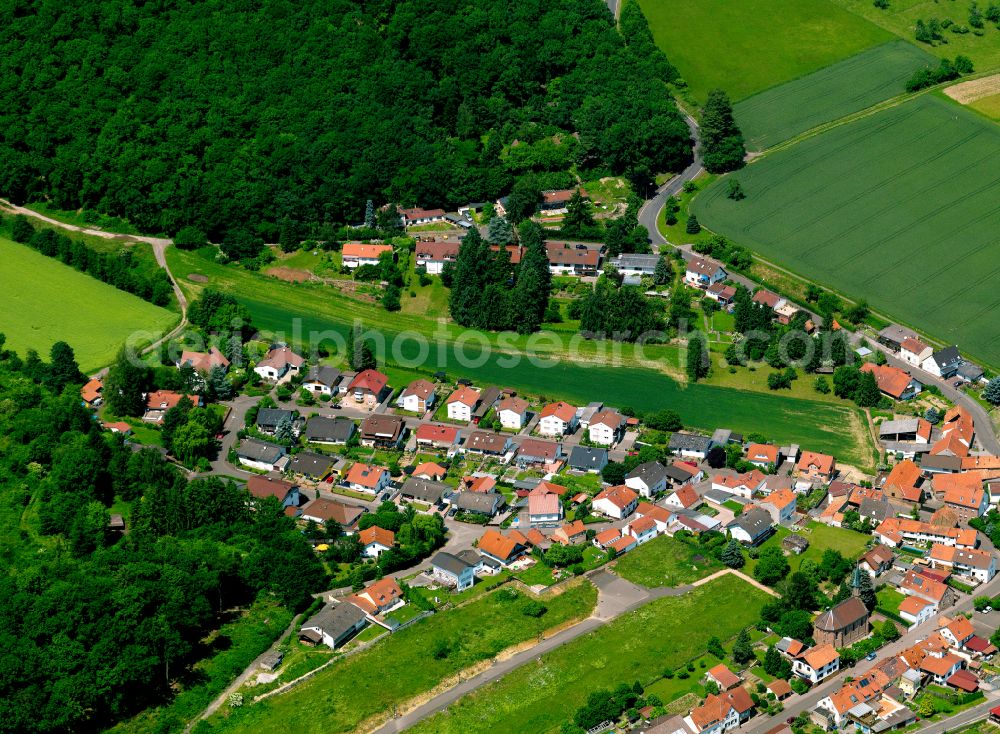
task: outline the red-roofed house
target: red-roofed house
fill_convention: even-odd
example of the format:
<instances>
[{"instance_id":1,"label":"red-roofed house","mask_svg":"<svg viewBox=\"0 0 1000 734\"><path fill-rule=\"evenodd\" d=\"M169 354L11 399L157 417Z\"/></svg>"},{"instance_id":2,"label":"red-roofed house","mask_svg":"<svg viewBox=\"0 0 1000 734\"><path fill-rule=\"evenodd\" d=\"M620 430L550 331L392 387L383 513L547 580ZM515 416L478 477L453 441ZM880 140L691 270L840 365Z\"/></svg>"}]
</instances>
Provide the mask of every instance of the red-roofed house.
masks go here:
<instances>
[{"instance_id":1,"label":"red-roofed house","mask_svg":"<svg viewBox=\"0 0 1000 734\"><path fill-rule=\"evenodd\" d=\"M208 352L182 351L182 355L176 363L177 369L189 364L197 373L208 374L214 367L218 366L224 369L228 369L230 362L214 345Z\"/></svg>"},{"instance_id":2,"label":"red-roofed house","mask_svg":"<svg viewBox=\"0 0 1000 734\"><path fill-rule=\"evenodd\" d=\"M885 496L891 499L904 501L910 503L920 503L924 494L921 488L922 476L920 469L914 462L907 459L896 464L885 480L882 489Z\"/></svg>"},{"instance_id":3,"label":"red-roofed house","mask_svg":"<svg viewBox=\"0 0 1000 734\"><path fill-rule=\"evenodd\" d=\"M861 368L861 372L870 373L874 375L880 391L884 394L896 400L909 400L921 391L922 385L904 370L888 365L878 365L867 361Z\"/></svg>"},{"instance_id":4,"label":"red-roofed house","mask_svg":"<svg viewBox=\"0 0 1000 734\"><path fill-rule=\"evenodd\" d=\"M350 489L373 494L377 494L388 486L391 476L387 468L380 466L357 462L349 469L345 480Z\"/></svg>"},{"instance_id":5,"label":"red-roofed house","mask_svg":"<svg viewBox=\"0 0 1000 734\"><path fill-rule=\"evenodd\" d=\"M553 540L564 544L569 545L585 542L586 538L586 526L579 519L558 528L553 534Z\"/></svg>"},{"instance_id":6,"label":"red-roofed house","mask_svg":"<svg viewBox=\"0 0 1000 734\"><path fill-rule=\"evenodd\" d=\"M357 374L347 387L347 392L351 394L356 403L362 403L371 410L378 405L385 396L388 389L388 377L374 369L367 369Z\"/></svg>"},{"instance_id":7,"label":"red-roofed house","mask_svg":"<svg viewBox=\"0 0 1000 734\"><path fill-rule=\"evenodd\" d=\"M450 420L468 422L472 420L472 415L479 403L481 398L480 391L468 386L460 386L446 399L447 411L447 415Z\"/></svg>"},{"instance_id":8,"label":"red-roofed house","mask_svg":"<svg viewBox=\"0 0 1000 734\"><path fill-rule=\"evenodd\" d=\"M84 403L91 407L98 407L102 402L103 381L98 378L91 378L81 389L81 397Z\"/></svg>"},{"instance_id":9,"label":"red-roofed house","mask_svg":"<svg viewBox=\"0 0 1000 734\"><path fill-rule=\"evenodd\" d=\"M588 425L588 436L591 441L602 446L611 446L621 439L625 424L624 420L621 415L614 411L605 409L594 414Z\"/></svg>"},{"instance_id":10,"label":"red-roofed house","mask_svg":"<svg viewBox=\"0 0 1000 734\"><path fill-rule=\"evenodd\" d=\"M305 359L286 346L270 349L265 358L256 364L254 370L262 379L273 381L279 381L288 374L297 374L305 363Z\"/></svg>"},{"instance_id":11,"label":"red-roofed house","mask_svg":"<svg viewBox=\"0 0 1000 734\"><path fill-rule=\"evenodd\" d=\"M188 400L193 405L201 405L200 397L186 395L172 391L155 391L147 394L146 410L142 418L144 422L160 424L168 411L178 405L181 400Z\"/></svg>"},{"instance_id":12,"label":"red-roofed house","mask_svg":"<svg viewBox=\"0 0 1000 734\"><path fill-rule=\"evenodd\" d=\"M528 515L529 523L533 526L555 526L562 522L564 514L559 495L551 492L538 493L532 492L528 497Z\"/></svg>"},{"instance_id":13,"label":"red-roofed house","mask_svg":"<svg viewBox=\"0 0 1000 734\"><path fill-rule=\"evenodd\" d=\"M632 520L627 527L627 532L635 538L637 544L642 544L656 537L657 533L657 522L651 517L645 516L640 518Z\"/></svg>"},{"instance_id":14,"label":"red-roofed house","mask_svg":"<svg viewBox=\"0 0 1000 734\"><path fill-rule=\"evenodd\" d=\"M614 551L616 555L620 555L633 549L637 546L637 542L636 538L630 535L624 535L609 544L609 548Z\"/></svg>"},{"instance_id":15,"label":"red-roofed house","mask_svg":"<svg viewBox=\"0 0 1000 734\"><path fill-rule=\"evenodd\" d=\"M576 408L563 401L547 404L541 411L538 430L541 435L550 436L560 436L572 432L577 424Z\"/></svg>"},{"instance_id":16,"label":"red-roofed house","mask_svg":"<svg viewBox=\"0 0 1000 734\"><path fill-rule=\"evenodd\" d=\"M831 481L835 473L835 460L833 456L810 451L803 451L796 468L799 476L807 480L825 482Z\"/></svg>"},{"instance_id":17,"label":"red-roofed house","mask_svg":"<svg viewBox=\"0 0 1000 734\"><path fill-rule=\"evenodd\" d=\"M692 486L688 485L684 485L673 493L668 496L664 502L665 506L681 509L688 509L699 504L702 500Z\"/></svg>"},{"instance_id":18,"label":"red-roofed house","mask_svg":"<svg viewBox=\"0 0 1000 734\"><path fill-rule=\"evenodd\" d=\"M757 504L771 515L772 521L777 524L781 524L789 522L793 517L797 507L797 495L792 491L788 489L780 489L771 493L765 498L760 500Z\"/></svg>"},{"instance_id":19,"label":"red-roofed house","mask_svg":"<svg viewBox=\"0 0 1000 734\"><path fill-rule=\"evenodd\" d=\"M412 476L430 480L440 480L444 478L447 473L446 469L435 462L424 462L415 467Z\"/></svg>"},{"instance_id":20,"label":"red-roofed house","mask_svg":"<svg viewBox=\"0 0 1000 734\"><path fill-rule=\"evenodd\" d=\"M459 438L459 429L455 427L428 423L423 423L417 429L415 435L417 445L449 450L457 446Z\"/></svg>"},{"instance_id":21,"label":"red-roofed house","mask_svg":"<svg viewBox=\"0 0 1000 734\"><path fill-rule=\"evenodd\" d=\"M777 447L772 445L754 443L749 446L746 453L746 461L760 468L765 469L770 465L775 466L778 464L779 453Z\"/></svg>"},{"instance_id":22,"label":"red-roofed house","mask_svg":"<svg viewBox=\"0 0 1000 734\"><path fill-rule=\"evenodd\" d=\"M352 270L362 265L378 265L380 254L387 252L392 253L392 246L387 244L368 244L356 242L343 243L341 251L343 265Z\"/></svg>"},{"instance_id":23,"label":"red-roofed house","mask_svg":"<svg viewBox=\"0 0 1000 734\"><path fill-rule=\"evenodd\" d=\"M593 544L597 547L603 549L607 548L612 543L621 537L621 531L612 527L598 533L593 537Z\"/></svg>"},{"instance_id":24,"label":"red-roofed house","mask_svg":"<svg viewBox=\"0 0 1000 734\"><path fill-rule=\"evenodd\" d=\"M721 663L709 669L706 674L707 679L716 683L721 691L726 691L742 684L742 679L734 673L724 664Z\"/></svg>"},{"instance_id":25,"label":"red-roofed house","mask_svg":"<svg viewBox=\"0 0 1000 734\"><path fill-rule=\"evenodd\" d=\"M348 598L349 602L362 609L365 613L373 616L386 613L405 603L402 590L394 578L388 577L374 582L363 590Z\"/></svg>"},{"instance_id":26,"label":"red-roofed house","mask_svg":"<svg viewBox=\"0 0 1000 734\"><path fill-rule=\"evenodd\" d=\"M507 429L516 430L522 429L525 425L527 413L529 405L527 401L521 398L515 397L509 397L500 401L497 407L497 415L502 427Z\"/></svg>"},{"instance_id":27,"label":"red-roofed house","mask_svg":"<svg viewBox=\"0 0 1000 734\"><path fill-rule=\"evenodd\" d=\"M383 552L391 549L395 543L395 535L393 531L384 529L377 526L373 526L363 530L358 533L363 556L376 558Z\"/></svg>"},{"instance_id":28,"label":"red-roofed house","mask_svg":"<svg viewBox=\"0 0 1000 734\"><path fill-rule=\"evenodd\" d=\"M491 529L485 532L478 542L478 547L480 552L496 560L504 566L508 565L522 555L526 549L524 545Z\"/></svg>"},{"instance_id":29,"label":"red-roofed house","mask_svg":"<svg viewBox=\"0 0 1000 734\"><path fill-rule=\"evenodd\" d=\"M625 485L617 485L603 490L595 496L592 506L593 510L616 519L624 519L634 512L638 504L639 495L633 490Z\"/></svg>"}]
</instances>

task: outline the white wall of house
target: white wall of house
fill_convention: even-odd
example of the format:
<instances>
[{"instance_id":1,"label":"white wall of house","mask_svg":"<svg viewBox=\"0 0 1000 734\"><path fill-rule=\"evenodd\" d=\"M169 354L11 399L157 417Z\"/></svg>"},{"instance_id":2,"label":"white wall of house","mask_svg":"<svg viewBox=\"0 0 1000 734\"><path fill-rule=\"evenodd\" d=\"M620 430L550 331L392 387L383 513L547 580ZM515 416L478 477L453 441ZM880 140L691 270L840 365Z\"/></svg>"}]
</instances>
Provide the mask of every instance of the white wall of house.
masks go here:
<instances>
[{"instance_id":1,"label":"white wall of house","mask_svg":"<svg viewBox=\"0 0 1000 734\"><path fill-rule=\"evenodd\" d=\"M604 424L591 424L588 428L589 439L593 442L603 446L612 446L616 439L615 432L608 426Z\"/></svg>"},{"instance_id":2,"label":"white wall of house","mask_svg":"<svg viewBox=\"0 0 1000 734\"><path fill-rule=\"evenodd\" d=\"M243 457L239 457L240 463L246 466L263 471L273 471L275 467L274 464L260 461L253 460Z\"/></svg>"},{"instance_id":3,"label":"white wall of house","mask_svg":"<svg viewBox=\"0 0 1000 734\"><path fill-rule=\"evenodd\" d=\"M373 542L364 547L362 551L363 556L371 558L376 558L383 552L390 549L385 546L377 542Z\"/></svg>"},{"instance_id":4,"label":"white wall of house","mask_svg":"<svg viewBox=\"0 0 1000 734\"><path fill-rule=\"evenodd\" d=\"M326 395L331 395L332 391L330 387L319 382L313 381L305 381L302 385L304 389L314 393Z\"/></svg>"},{"instance_id":5,"label":"white wall of house","mask_svg":"<svg viewBox=\"0 0 1000 734\"><path fill-rule=\"evenodd\" d=\"M471 406L458 402L453 402L448 404L447 410L448 418L452 420L467 422L471 421L473 408Z\"/></svg>"},{"instance_id":6,"label":"white wall of house","mask_svg":"<svg viewBox=\"0 0 1000 734\"><path fill-rule=\"evenodd\" d=\"M499 418L501 425L505 428L519 430L524 427L524 414L511 410L506 409L499 411Z\"/></svg>"},{"instance_id":7,"label":"white wall of house","mask_svg":"<svg viewBox=\"0 0 1000 734\"><path fill-rule=\"evenodd\" d=\"M797 675L815 684L825 679L839 670L839 656L837 659L817 670L808 665L805 661L800 659L793 661L793 672Z\"/></svg>"},{"instance_id":8,"label":"white wall of house","mask_svg":"<svg viewBox=\"0 0 1000 734\"><path fill-rule=\"evenodd\" d=\"M569 430L569 425L555 415L551 415L543 418L539 421L538 430L541 435L554 436L564 435Z\"/></svg>"}]
</instances>

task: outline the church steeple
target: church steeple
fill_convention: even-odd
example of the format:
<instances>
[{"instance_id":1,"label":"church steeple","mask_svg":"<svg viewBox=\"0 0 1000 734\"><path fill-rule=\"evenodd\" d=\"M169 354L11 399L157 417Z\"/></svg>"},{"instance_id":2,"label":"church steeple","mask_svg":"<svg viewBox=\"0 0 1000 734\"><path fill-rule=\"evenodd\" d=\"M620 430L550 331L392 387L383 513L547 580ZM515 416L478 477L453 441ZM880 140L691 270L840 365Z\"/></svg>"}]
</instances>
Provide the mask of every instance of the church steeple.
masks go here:
<instances>
[{"instance_id":1,"label":"church steeple","mask_svg":"<svg viewBox=\"0 0 1000 734\"><path fill-rule=\"evenodd\" d=\"M862 572L859 565L856 565L851 577L850 586L852 595L856 597L860 596L861 580L861 574Z\"/></svg>"}]
</instances>

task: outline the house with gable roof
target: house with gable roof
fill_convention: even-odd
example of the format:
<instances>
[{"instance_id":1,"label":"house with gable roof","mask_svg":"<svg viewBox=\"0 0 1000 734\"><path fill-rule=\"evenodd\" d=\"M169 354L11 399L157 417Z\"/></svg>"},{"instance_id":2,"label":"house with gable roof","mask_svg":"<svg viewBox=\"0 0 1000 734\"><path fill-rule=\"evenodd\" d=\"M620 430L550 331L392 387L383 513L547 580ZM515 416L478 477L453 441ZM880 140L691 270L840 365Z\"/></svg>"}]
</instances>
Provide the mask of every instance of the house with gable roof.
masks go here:
<instances>
[{"instance_id":1,"label":"house with gable roof","mask_svg":"<svg viewBox=\"0 0 1000 734\"><path fill-rule=\"evenodd\" d=\"M397 397L396 404L398 408L411 412L421 414L425 412L435 404L435 387L429 380L417 379L410 383Z\"/></svg>"},{"instance_id":2,"label":"house with gable roof","mask_svg":"<svg viewBox=\"0 0 1000 734\"><path fill-rule=\"evenodd\" d=\"M572 433L577 424L577 412L575 407L562 401L558 401L545 406L540 412L540 417L538 425L538 431L541 435L554 437Z\"/></svg>"},{"instance_id":3,"label":"house with gable roof","mask_svg":"<svg viewBox=\"0 0 1000 734\"><path fill-rule=\"evenodd\" d=\"M277 381L289 374L296 375L305 363L305 359L286 346L282 346L271 349L265 358L256 364L254 370L261 378L271 381Z\"/></svg>"},{"instance_id":4,"label":"house with gable roof","mask_svg":"<svg viewBox=\"0 0 1000 734\"><path fill-rule=\"evenodd\" d=\"M624 519L634 512L638 504L638 494L632 489L624 484L606 488L596 495L592 504L593 510L615 519Z\"/></svg>"}]
</instances>

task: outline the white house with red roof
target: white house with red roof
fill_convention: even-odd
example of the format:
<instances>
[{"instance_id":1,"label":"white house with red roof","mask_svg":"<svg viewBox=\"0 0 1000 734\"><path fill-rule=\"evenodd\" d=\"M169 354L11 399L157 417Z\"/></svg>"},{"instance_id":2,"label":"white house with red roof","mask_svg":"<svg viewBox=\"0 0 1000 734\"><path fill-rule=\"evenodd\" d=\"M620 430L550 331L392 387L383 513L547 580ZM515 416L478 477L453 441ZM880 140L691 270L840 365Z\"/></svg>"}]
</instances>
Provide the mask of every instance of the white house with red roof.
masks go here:
<instances>
[{"instance_id":1,"label":"white house with red roof","mask_svg":"<svg viewBox=\"0 0 1000 734\"><path fill-rule=\"evenodd\" d=\"M352 465L345 478L346 483L350 489L377 495L388 486L391 479L391 475L386 467L358 462Z\"/></svg>"},{"instance_id":2,"label":"white house with red roof","mask_svg":"<svg viewBox=\"0 0 1000 734\"><path fill-rule=\"evenodd\" d=\"M447 411L447 415L450 420L465 422L471 422L474 411L479 404L481 397L480 391L468 386L460 386L446 399Z\"/></svg>"},{"instance_id":3,"label":"white house with red roof","mask_svg":"<svg viewBox=\"0 0 1000 734\"><path fill-rule=\"evenodd\" d=\"M637 544L642 544L656 537L658 533L658 527L656 522L652 517L644 516L632 520L626 527L626 533L635 538Z\"/></svg>"},{"instance_id":4,"label":"white house with red roof","mask_svg":"<svg viewBox=\"0 0 1000 734\"><path fill-rule=\"evenodd\" d=\"M343 245L341 249L342 265L352 270L363 265L378 266L380 257L384 252L392 253L392 246L387 244L371 244L356 242L348 242Z\"/></svg>"},{"instance_id":5,"label":"white house with red roof","mask_svg":"<svg viewBox=\"0 0 1000 734\"><path fill-rule=\"evenodd\" d=\"M748 448L746 454L746 461L762 469L766 469L769 465L776 466L779 464L779 452L778 447L768 444L752 443Z\"/></svg>"},{"instance_id":6,"label":"white house with red roof","mask_svg":"<svg viewBox=\"0 0 1000 734\"><path fill-rule=\"evenodd\" d=\"M460 431L457 427L428 423L421 423L415 433L415 439L418 446L422 446L451 451L457 447L460 439Z\"/></svg>"},{"instance_id":7,"label":"white house with red roof","mask_svg":"<svg viewBox=\"0 0 1000 734\"><path fill-rule=\"evenodd\" d=\"M541 411L538 426L538 431L541 435L550 436L560 436L570 433L575 429L577 422L577 412L575 407L562 401L545 405Z\"/></svg>"},{"instance_id":8,"label":"white house with red roof","mask_svg":"<svg viewBox=\"0 0 1000 734\"><path fill-rule=\"evenodd\" d=\"M372 526L359 532L358 534L363 556L371 558L376 558L382 553L393 548L395 541L395 535L393 531L384 529L378 526Z\"/></svg>"},{"instance_id":9,"label":"white house with red roof","mask_svg":"<svg viewBox=\"0 0 1000 734\"><path fill-rule=\"evenodd\" d=\"M633 513L638 505L639 495L633 490L625 485L617 485L603 490L595 496L592 506L593 510L615 519L624 519Z\"/></svg>"},{"instance_id":10,"label":"white house with red roof","mask_svg":"<svg viewBox=\"0 0 1000 734\"><path fill-rule=\"evenodd\" d=\"M687 284L700 288L706 289L714 283L726 280L728 274L720 263L706 258L695 257L687 262L684 279Z\"/></svg>"}]
</instances>

